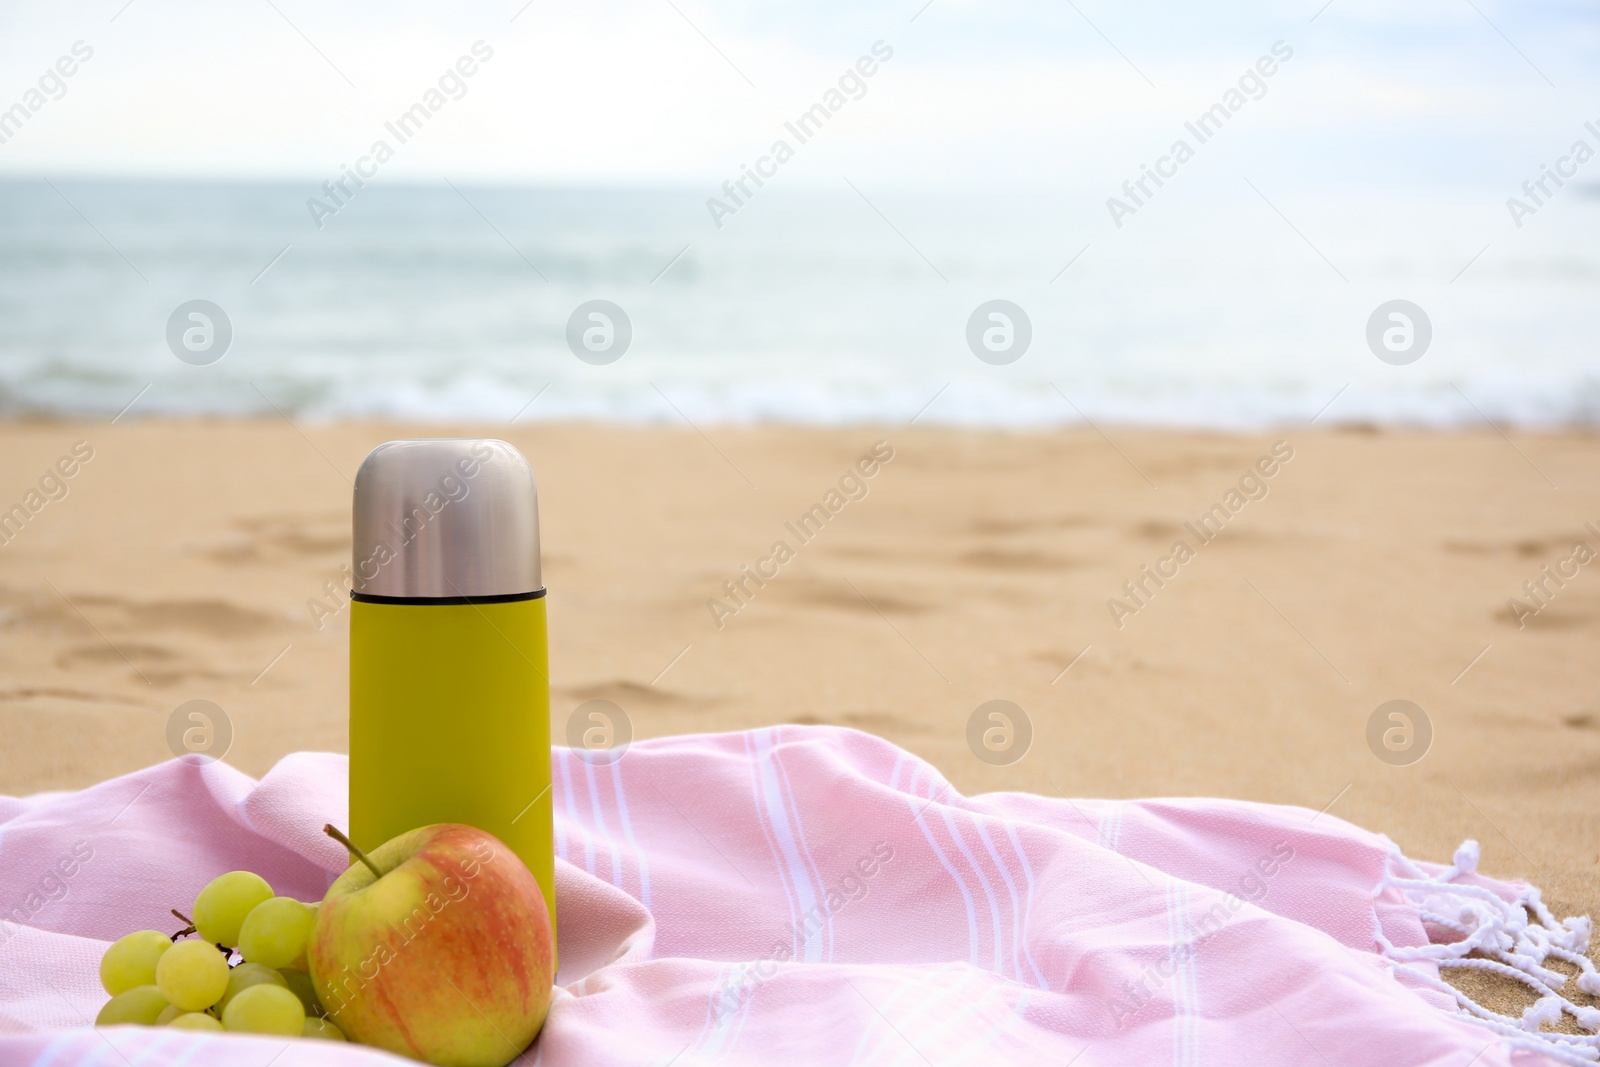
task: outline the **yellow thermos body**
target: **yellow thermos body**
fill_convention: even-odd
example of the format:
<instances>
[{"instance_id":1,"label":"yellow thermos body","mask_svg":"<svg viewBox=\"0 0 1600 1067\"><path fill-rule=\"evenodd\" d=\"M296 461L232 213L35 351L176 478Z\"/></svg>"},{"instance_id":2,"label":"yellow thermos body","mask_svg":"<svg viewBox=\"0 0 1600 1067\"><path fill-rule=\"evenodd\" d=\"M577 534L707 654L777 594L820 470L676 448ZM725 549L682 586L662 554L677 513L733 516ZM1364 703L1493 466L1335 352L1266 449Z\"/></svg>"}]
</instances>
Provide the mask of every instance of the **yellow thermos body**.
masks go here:
<instances>
[{"instance_id":1,"label":"yellow thermos body","mask_svg":"<svg viewBox=\"0 0 1600 1067\"><path fill-rule=\"evenodd\" d=\"M369 850L399 834L427 824L450 822L473 825L498 837L528 866L542 889L555 928L554 864L546 616L540 570L536 487L529 464L515 448L503 441L442 439L391 441L370 452L356 476L353 512L354 555L350 634L350 834L356 845Z\"/></svg>"}]
</instances>

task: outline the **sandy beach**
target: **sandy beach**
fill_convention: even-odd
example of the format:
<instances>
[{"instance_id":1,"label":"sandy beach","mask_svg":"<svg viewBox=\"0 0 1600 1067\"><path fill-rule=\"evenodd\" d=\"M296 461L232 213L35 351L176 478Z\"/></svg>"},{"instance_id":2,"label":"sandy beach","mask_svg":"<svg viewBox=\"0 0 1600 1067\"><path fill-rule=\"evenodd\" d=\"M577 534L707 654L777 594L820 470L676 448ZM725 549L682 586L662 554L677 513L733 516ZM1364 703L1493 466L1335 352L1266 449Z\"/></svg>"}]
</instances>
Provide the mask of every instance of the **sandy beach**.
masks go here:
<instances>
[{"instance_id":1,"label":"sandy beach","mask_svg":"<svg viewBox=\"0 0 1600 1067\"><path fill-rule=\"evenodd\" d=\"M1308 807L1387 834L1414 858L1445 861L1465 837L1482 842L1485 872L1535 881L1560 915L1597 910L1600 707L1592 688L1593 651L1600 628L1600 580L1571 555L1600 517L1600 440L1585 434L1418 433L1314 428L1241 436L1121 430L1010 434L910 428L708 430L539 426L35 421L0 428L0 505L43 503L0 547L1 793L79 788L169 757L167 718L185 700L210 699L226 711L235 734L227 760L257 776L291 750L345 748L347 614L337 593L349 550L350 479L370 446L400 436L499 435L525 451L539 478L551 630L554 736L581 701L608 698L628 712L637 738L788 722L841 724L879 734L934 762L962 791L1023 790L1070 796L1216 795ZM968 715L993 698L1016 702L1033 723L1032 748L1010 767L985 765L966 746ZM1368 717L1390 699L1415 701L1432 723L1431 751L1408 767L1381 762L1367 744ZM1527 581L1546 582L1540 602L1525 593ZM1511 597L1539 610L1514 614Z\"/></svg>"},{"instance_id":2,"label":"sandy beach","mask_svg":"<svg viewBox=\"0 0 1600 1067\"><path fill-rule=\"evenodd\" d=\"M175 1067L196 1054L249 1067L249 1040L110 1028L119 1019L292 1038L307 1024L258 971L223 974L214 957L310 970L344 1037L434 1062L542 1057L549 1067L675 1057L771 1067L938 1058L995 1064L1600 1062L1600 301L1600 135L1594 19L1577 9L1308 7L812 5L803 18L742 4L201 6L116 3L20 7L0 35L0 59L19 73L0 100L0 921L0 1062L130 1059ZM472 824L433 859L399 862L439 822ZM322 908L273 903L245 936L248 883ZM480 439L476 448L391 447L354 484L374 448L416 438ZM200 939L156 976L169 919Z\"/></svg>"}]
</instances>

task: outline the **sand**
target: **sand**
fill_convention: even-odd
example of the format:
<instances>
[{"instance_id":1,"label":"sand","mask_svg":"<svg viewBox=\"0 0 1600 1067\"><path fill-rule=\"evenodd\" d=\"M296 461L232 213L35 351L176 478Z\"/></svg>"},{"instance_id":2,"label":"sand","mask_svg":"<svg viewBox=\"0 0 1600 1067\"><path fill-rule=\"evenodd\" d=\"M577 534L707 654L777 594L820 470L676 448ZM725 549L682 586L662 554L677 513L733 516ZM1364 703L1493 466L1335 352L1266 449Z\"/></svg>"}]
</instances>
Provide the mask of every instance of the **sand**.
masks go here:
<instances>
[{"instance_id":1,"label":"sand","mask_svg":"<svg viewBox=\"0 0 1600 1067\"><path fill-rule=\"evenodd\" d=\"M638 737L792 722L841 724L876 733L934 762L962 791L1023 790L1077 797L1213 795L1306 806L1387 834L1413 857L1446 862L1463 838L1481 841L1485 873L1534 881L1559 914L1600 912L1600 696L1595 689L1600 568L1561 563L1580 539L1600 551L1600 438L1586 434L1425 433L1309 428L1240 436L1125 430L1006 434L911 428L697 430L562 426L124 422L0 425L0 509L20 501L81 440L94 453L0 553L0 794L76 788L168 758L167 720L185 700L215 701L233 724L229 762L257 776L290 750L345 748L347 614L325 590L348 558L350 480L367 449L395 436L492 435L512 441L530 458L540 479L556 737L579 702L603 697L624 708ZM1022 707L1035 733L1028 753L1012 766L988 766L969 751L965 727L975 707L998 698ZM1406 767L1383 763L1366 742L1369 716L1392 698L1420 705L1435 734L1426 757ZM1507 605L1546 566L1577 572L1522 620ZM880 440L894 454L847 496L826 496ZM778 573L736 606L723 589L747 566ZM843 503L806 542L785 526L817 504ZM1229 521L1209 542L1184 527L1219 503ZM794 558L763 564L781 539ZM1158 588L1143 566L1173 574ZM1123 586L1144 579L1136 602Z\"/></svg>"}]
</instances>

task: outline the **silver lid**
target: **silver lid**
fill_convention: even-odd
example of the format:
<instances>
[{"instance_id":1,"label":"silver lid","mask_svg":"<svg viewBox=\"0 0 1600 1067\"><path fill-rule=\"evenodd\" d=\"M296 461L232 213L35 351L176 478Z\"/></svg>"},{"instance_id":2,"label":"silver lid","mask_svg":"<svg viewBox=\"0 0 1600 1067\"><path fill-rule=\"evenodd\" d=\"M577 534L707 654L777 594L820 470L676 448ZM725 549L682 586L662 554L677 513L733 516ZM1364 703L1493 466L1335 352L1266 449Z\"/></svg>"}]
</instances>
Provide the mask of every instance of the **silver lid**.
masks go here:
<instances>
[{"instance_id":1,"label":"silver lid","mask_svg":"<svg viewBox=\"0 0 1600 1067\"><path fill-rule=\"evenodd\" d=\"M356 474L353 504L353 554L354 592L362 596L418 598L481 598L533 593L542 590L536 490L533 474L525 458L509 443L491 439L424 439L387 442L371 451Z\"/></svg>"}]
</instances>

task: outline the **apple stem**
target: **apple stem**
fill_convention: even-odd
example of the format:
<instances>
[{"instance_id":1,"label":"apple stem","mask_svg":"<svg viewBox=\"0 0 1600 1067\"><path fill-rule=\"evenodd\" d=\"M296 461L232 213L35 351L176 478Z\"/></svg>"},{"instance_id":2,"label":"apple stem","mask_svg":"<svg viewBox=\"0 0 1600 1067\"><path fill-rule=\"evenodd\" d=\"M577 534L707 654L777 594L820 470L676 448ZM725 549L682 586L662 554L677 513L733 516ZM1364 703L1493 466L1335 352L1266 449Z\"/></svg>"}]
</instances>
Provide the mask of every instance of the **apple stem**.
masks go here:
<instances>
[{"instance_id":1,"label":"apple stem","mask_svg":"<svg viewBox=\"0 0 1600 1067\"><path fill-rule=\"evenodd\" d=\"M347 836L331 824L325 824L324 832L329 836L343 845L349 853L366 866L373 874L375 878L382 878L382 873L362 850L355 845Z\"/></svg>"}]
</instances>

